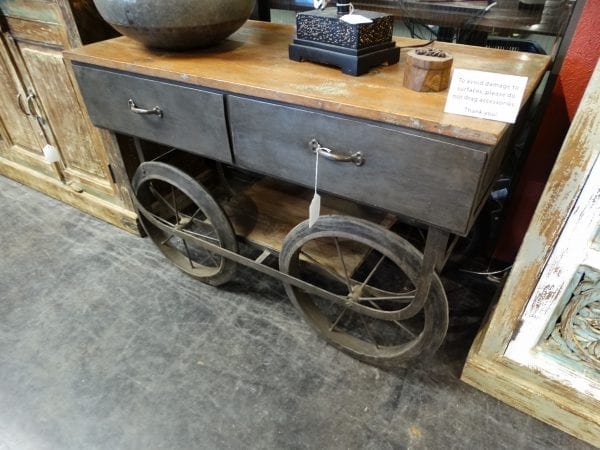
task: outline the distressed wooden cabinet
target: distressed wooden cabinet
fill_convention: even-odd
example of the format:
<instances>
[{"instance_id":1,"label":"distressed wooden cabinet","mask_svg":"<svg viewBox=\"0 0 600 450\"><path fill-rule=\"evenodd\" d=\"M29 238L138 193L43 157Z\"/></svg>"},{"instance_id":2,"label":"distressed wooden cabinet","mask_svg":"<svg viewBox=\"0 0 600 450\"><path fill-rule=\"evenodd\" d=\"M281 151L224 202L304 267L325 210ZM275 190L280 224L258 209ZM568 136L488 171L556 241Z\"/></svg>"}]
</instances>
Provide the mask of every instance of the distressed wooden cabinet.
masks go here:
<instances>
[{"instance_id":1,"label":"distressed wooden cabinet","mask_svg":"<svg viewBox=\"0 0 600 450\"><path fill-rule=\"evenodd\" d=\"M498 304L478 336L471 350L462 375L463 380L509 404L596 446L600 445L600 109L600 65L597 65L561 150Z\"/></svg>"},{"instance_id":2,"label":"distressed wooden cabinet","mask_svg":"<svg viewBox=\"0 0 600 450\"><path fill-rule=\"evenodd\" d=\"M63 61L62 52L111 33L103 31L102 22L94 20L94 10L91 1L66 1L0 0L2 34L0 38L0 150L0 173L48 194L82 210L128 230L137 231L132 205L126 190L120 188L118 180L124 178L124 169L114 137L93 127L89 121L70 69ZM48 143L58 149L60 160L52 164L47 162L42 151Z\"/></svg>"}]
</instances>

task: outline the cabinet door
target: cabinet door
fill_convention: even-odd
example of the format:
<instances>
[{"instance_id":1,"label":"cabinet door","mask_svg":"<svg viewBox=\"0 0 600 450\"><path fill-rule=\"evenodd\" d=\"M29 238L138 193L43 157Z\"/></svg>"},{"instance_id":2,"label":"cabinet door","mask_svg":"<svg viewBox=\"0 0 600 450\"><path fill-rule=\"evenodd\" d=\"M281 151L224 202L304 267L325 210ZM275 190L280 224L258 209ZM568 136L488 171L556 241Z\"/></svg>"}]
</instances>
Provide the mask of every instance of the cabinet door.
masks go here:
<instances>
[{"instance_id":1,"label":"cabinet door","mask_svg":"<svg viewBox=\"0 0 600 450\"><path fill-rule=\"evenodd\" d=\"M3 36L12 60L27 92L36 94L29 104L33 113L41 117L41 124L34 123L38 128L38 140L43 141L32 147L40 148L47 143L54 145L60 154L61 162L58 166L67 182L81 186L85 191L129 208L125 192L120 190L112 180L106 148L113 145L105 135L91 125L69 71L62 57L62 50L70 46L69 38L74 32L72 28L67 29L60 5L54 2L0 0L0 5L6 17L7 29ZM35 165L36 161L20 148L13 150L13 159L27 160L29 166ZM37 170L46 172L51 167L42 160L38 160ZM7 116L13 116L12 111L7 111Z\"/></svg>"},{"instance_id":2,"label":"cabinet door","mask_svg":"<svg viewBox=\"0 0 600 450\"><path fill-rule=\"evenodd\" d=\"M18 47L36 95L35 104L38 114L44 118L45 132L49 139L58 149L65 167L65 175L68 179L77 181L91 189L109 194L114 193L108 169L108 162L103 151L103 144L98 133L89 122L87 114L78 100L76 92L66 68L60 51L32 43L21 42Z\"/></svg>"},{"instance_id":3,"label":"cabinet door","mask_svg":"<svg viewBox=\"0 0 600 450\"><path fill-rule=\"evenodd\" d=\"M51 168L44 162L42 151L43 145L41 137L41 130L33 116L27 114L26 100L28 95L26 88L21 82L19 75L16 71L5 41L2 36L0 40L0 86L0 102L1 106L0 115L3 123L4 145L0 148L1 156L19 163L42 171L49 175L53 175Z\"/></svg>"}]
</instances>

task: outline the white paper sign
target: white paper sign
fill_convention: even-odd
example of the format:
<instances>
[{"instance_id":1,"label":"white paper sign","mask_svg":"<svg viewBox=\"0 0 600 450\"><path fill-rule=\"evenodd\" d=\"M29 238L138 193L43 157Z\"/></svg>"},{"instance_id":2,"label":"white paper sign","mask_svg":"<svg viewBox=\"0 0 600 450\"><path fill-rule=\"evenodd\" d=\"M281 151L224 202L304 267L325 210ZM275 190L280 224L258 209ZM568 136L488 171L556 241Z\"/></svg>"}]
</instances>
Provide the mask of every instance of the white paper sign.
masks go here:
<instances>
[{"instance_id":1,"label":"white paper sign","mask_svg":"<svg viewBox=\"0 0 600 450\"><path fill-rule=\"evenodd\" d=\"M521 102L527 82L527 77L518 76L463 69L454 69L445 108L445 112L505 122L514 123L518 114Z\"/></svg>"}]
</instances>

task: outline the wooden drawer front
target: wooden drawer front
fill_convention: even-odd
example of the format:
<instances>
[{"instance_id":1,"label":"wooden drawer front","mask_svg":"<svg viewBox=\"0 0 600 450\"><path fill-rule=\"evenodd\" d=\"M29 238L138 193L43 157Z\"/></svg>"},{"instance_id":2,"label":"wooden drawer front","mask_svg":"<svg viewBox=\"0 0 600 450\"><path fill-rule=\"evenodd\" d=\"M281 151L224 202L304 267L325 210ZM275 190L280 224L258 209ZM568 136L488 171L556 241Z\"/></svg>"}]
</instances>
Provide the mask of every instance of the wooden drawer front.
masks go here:
<instances>
[{"instance_id":1,"label":"wooden drawer front","mask_svg":"<svg viewBox=\"0 0 600 450\"><path fill-rule=\"evenodd\" d=\"M74 65L74 71L91 119L94 125L185 150L197 154L231 163L231 153L225 118L223 95L182 85L98 69L87 66ZM162 116L138 114L130 110L129 99L132 99L138 108L151 109L158 106L162 112Z\"/></svg>"},{"instance_id":2,"label":"wooden drawer front","mask_svg":"<svg viewBox=\"0 0 600 450\"><path fill-rule=\"evenodd\" d=\"M236 165L308 186L314 183L315 157L308 143L313 137L323 146L339 153L362 152L366 159L363 165L319 159L319 188L325 191L389 210L463 235L468 227L487 155L486 149L469 147L447 140L439 140L398 127L383 126L351 119L244 98L229 96L228 102L235 160Z\"/></svg>"},{"instance_id":3,"label":"wooden drawer front","mask_svg":"<svg viewBox=\"0 0 600 450\"><path fill-rule=\"evenodd\" d=\"M68 40L64 26L56 24L30 21L17 18L6 17L6 20L11 36L19 41L26 41L52 45L60 48L64 48L68 46Z\"/></svg>"},{"instance_id":4,"label":"wooden drawer front","mask_svg":"<svg viewBox=\"0 0 600 450\"><path fill-rule=\"evenodd\" d=\"M4 16L11 18L18 18L30 21L36 21L57 24L62 23L61 17L60 8L54 1L24 0L0 0L0 9Z\"/></svg>"}]
</instances>

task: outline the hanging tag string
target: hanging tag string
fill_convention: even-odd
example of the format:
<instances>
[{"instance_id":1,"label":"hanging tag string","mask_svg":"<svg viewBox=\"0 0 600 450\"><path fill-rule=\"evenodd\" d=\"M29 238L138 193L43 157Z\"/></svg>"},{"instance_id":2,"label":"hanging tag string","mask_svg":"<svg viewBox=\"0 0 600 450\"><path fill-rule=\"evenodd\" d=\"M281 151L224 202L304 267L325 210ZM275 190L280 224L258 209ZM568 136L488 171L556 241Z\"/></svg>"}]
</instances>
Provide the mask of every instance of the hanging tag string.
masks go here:
<instances>
[{"instance_id":1,"label":"hanging tag string","mask_svg":"<svg viewBox=\"0 0 600 450\"><path fill-rule=\"evenodd\" d=\"M315 152L316 156L315 172L315 176L314 193L317 194L318 177L319 159L319 150L318 148Z\"/></svg>"}]
</instances>

